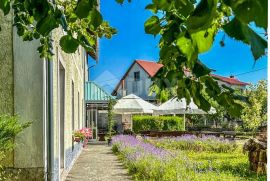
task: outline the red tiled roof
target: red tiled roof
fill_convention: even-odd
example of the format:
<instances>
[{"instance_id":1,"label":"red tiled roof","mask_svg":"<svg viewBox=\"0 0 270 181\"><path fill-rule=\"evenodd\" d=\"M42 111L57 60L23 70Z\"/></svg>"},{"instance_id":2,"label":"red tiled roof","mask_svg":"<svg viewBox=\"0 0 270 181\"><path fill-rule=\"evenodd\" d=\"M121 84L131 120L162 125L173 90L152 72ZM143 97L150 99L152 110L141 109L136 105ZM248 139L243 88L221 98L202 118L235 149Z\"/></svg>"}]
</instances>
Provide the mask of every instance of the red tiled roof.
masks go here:
<instances>
[{"instance_id":1,"label":"red tiled roof","mask_svg":"<svg viewBox=\"0 0 270 181\"><path fill-rule=\"evenodd\" d=\"M164 66L165 65L156 62L144 60L135 60L123 77L119 82L116 87L112 93L113 94L115 94L118 88L121 84L122 80L124 80L128 73L135 63L136 63L142 67L150 77L154 77L157 72L158 72L160 68ZM216 78L231 85L238 85L245 86L250 84L248 83L242 82L235 78L225 77L214 74L211 74L211 76ZM191 71L185 68L184 71L185 73L189 73Z\"/></svg>"},{"instance_id":2,"label":"red tiled roof","mask_svg":"<svg viewBox=\"0 0 270 181\"><path fill-rule=\"evenodd\" d=\"M150 61L140 60L136 60L136 64L137 62L149 75L151 77L155 76L155 75L162 66L163 68L163 65L159 63Z\"/></svg>"},{"instance_id":3,"label":"red tiled roof","mask_svg":"<svg viewBox=\"0 0 270 181\"><path fill-rule=\"evenodd\" d=\"M240 85L242 86L249 85L249 83L239 81L237 78L231 77L225 77L213 74L211 74L211 76L216 78L222 81L232 85Z\"/></svg>"}]
</instances>

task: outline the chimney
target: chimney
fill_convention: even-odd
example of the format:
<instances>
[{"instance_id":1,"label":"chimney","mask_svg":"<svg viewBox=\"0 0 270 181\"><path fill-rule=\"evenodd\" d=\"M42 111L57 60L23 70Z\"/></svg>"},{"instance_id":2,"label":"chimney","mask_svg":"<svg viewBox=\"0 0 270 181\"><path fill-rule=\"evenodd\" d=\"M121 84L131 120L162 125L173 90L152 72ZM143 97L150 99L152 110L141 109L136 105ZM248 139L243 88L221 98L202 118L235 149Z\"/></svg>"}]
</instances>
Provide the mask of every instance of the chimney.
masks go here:
<instances>
[{"instance_id":1,"label":"chimney","mask_svg":"<svg viewBox=\"0 0 270 181\"><path fill-rule=\"evenodd\" d=\"M230 75L230 78L234 79L236 77L234 75Z\"/></svg>"}]
</instances>

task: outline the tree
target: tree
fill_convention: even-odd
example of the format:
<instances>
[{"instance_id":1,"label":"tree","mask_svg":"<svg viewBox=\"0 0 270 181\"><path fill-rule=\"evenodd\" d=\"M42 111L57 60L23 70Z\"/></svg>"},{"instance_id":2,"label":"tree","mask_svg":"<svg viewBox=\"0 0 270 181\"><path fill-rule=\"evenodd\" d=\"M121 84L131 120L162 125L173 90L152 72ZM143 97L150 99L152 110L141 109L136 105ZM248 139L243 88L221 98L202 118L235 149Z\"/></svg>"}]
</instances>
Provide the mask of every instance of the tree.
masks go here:
<instances>
[{"instance_id":1,"label":"tree","mask_svg":"<svg viewBox=\"0 0 270 181\"><path fill-rule=\"evenodd\" d=\"M159 44L160 50L160 58L159 62L164 65L153 79L156 88L160 89L157 93L161 93L165 90L169 90L176 86L178 99L185 97L188 103L193 99L194 103L200 108L206 111L210 111L211 102L215 102L220 106L227 110L233 116L240 116L242 106L236 101L239 97L235 91L225 86L221 88L215 80L210 75L211 70L200 62L198 58L199 54L209 51L218 32L222 31L227 35L250 46L253 55L256 61L264 55L267 47L267 41L256 33L249 25L251 23L266 30L267 26L267 0L256 1L244 0L235 1L231 0L202 0L198 1L192 0L152 0L151 4L147 5L146 9L150 10L154 15L145 22L145 32L155 36L160 35L160 40ZM192 76L186 76L184 72L187 69L192 72ZM225 45L224 40L221 40L221 46Z\"/></svg>"},{"instance_id":2,"label":"tree","mask_svg":"<svg viewBox=\"0 0 270 181\"><path fill-rule=\"evenodd\" d=\"M232 90L225 86L221 89L217 83L210 75L210 69L201 63L198 59L198 55L210 50L216 35L219 31L223 31L227 35L250 46L253 55L256 61L264 55L267 48L267 41L255 32L250 26L250 22L266 30L267 26L267 0L202 0L198 1L194 0L152 0L151 4L147 5L146 9L151 11L155 14L145 22L145 32L155 36L160 34L160 57L159 62L164 65L153 80L160 93L164 93L164 91L175 87L178 98L186 97L188 104L192 99L198 107L208 112L211 106L210 102L215 101L233 116L239 116L242 108L241 104L237 103L238 95ZM80 44L95 58L96 41L96 37L103 37L110 38L117 31L109 26L108 22L104 21L98 9L98 4L97 0L68 0L64 1L58 0L0 0L0 8L5 15L9 13L11 6L14 11L14 26L17 27L19 36L26 40L40 39L41 45L38 49L40 53L41 57L45 57L50 59L52 55L50 33L56 28L60 26L68 33L60 39L60 44L63 50L68 53L74 53ZM191 70L193 76L189 77L185 76L184 71L187 69ZM117 3L123 4L124 0L116 0ZM225 45L224 40L221 40L221 46ZM206 91L206 96L201 92Z\"/></svg>"},{"instance_id":3,"label":"tree","mask_svg":"<svg viewBox=\"0 0 270 181\"><path fill-rule=\"evenodd\" d=\"M67 34L61 37L60 41L60 45L63 51L67 53L74 53L77 49L79 45L83 46L90 55L94 58L96 58L97 37L101 38L102 37L111 38L112 35L116 33L115 29L109 26L109 23L103 20L102 16L98 10L98 0L64 0L66 1L58 0L0 0L0 8L6 16L12 7L14 14L14 25L17 29L17 34L25 41L30 41L34 39L39 39L41 45L38 49L40 57L50 59L53 54L51 50L52 46L52 42L50 35L53 30L61 26Z\"/></svg>"},{"instance_id":4,"label":"tree","mask_svg":"<svg viewBox=\"0 0 270 181\"><path fill-rule=\"evenodd\" d=\"M256 131L258 127L262 125L267 123L267 85L266 81L259 81L256 85L252 85L251 84L250 89L246 90L244 94L248 97L248 103L244 104L244 108L242 111L241 119L242 118L244 122L244 127L245 127L252 130L252 131Z\"/></svg>"}]
</instances>

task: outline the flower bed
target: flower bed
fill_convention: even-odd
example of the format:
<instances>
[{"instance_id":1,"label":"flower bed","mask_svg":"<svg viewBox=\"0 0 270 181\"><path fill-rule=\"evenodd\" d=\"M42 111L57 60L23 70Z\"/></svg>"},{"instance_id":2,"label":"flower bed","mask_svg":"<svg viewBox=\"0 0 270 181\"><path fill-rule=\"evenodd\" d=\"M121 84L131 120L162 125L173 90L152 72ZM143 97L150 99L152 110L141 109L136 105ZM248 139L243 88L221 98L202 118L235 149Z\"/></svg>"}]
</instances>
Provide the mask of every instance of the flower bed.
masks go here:
<instances>
[{"instance_id":1,"label":"flower bed","mask_svg":"<svg viewBox=\"0 0 270 181\"><path fill-rule=\"evenodd\" d=\"M204 151L223 152L229 152L233 151L237 148L237 144L233 141L231 141L221 138L213 136L204 136L201 138L199 138L194 135L182 135L184 136L176 137L171 137L156 139L157 140L151 139L147 139L148 141L149 142L160 148L168 149L181 150L192 150L198 152Z\"/></svg>"},{"instance_id":2,"label":"flower bed","mask_svg":"<svg viewBox=\"0 0 270 181\"><path fill-rule=\"evenodd\" d=\"M146 142L144 139L137 139L132 136L122 135L114 136L112 142L113 146L112 149L120 158L124 163L135 180L145 180L154 181L158 180L162 181L193 180L219 180L223 181L232 180L265 180L266 176L257 177L257 175L249 171L247 157L240 152L233 151L229 153L205 152L200 153L192 151L179 151L157 147L149 142L148 138Z\"/></svg>"}]
</instances>

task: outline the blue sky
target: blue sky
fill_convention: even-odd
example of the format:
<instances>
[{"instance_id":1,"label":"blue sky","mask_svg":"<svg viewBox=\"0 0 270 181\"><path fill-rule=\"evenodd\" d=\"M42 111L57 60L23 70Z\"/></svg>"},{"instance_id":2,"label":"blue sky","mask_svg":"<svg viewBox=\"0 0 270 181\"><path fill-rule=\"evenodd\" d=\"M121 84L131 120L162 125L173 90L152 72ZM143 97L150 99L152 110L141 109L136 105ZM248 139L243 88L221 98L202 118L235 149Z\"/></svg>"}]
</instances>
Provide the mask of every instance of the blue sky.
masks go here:
<instances>
[{"instance_id":1,"label":"blue sky","mask_svg":"<svg viewBox=\"0 0 270 181\"><path fill-rule=\"evenodd\" d=\"M100 40L100 45L99 60L98 64L90 69L90 80L94 80L96 82L106 90L111 92L112 90L135 59L140 59L158 61L159 55L158 43L159 39L144 33L144 21L153 14L150 12L144 9L150 0L135 0L130 3L126 3L122 6L116 3L115 0L101 0L101 10L104 19L110 22L111 26L115 27L119 31L111 40L103 39ZM223 34L221 31L217 36L214 45L211 50L204 54L200 55L200 59L209 67L216 70L215 73L223 76L235 75L251 71L255 72L240 75L236 77L242 81L254 83L262 79L267 79L267 57L264 57L258 60L254 66L254 61L249 47L240 42L233 40L226 36L225 41L225 47L219 46L219 42L222 38ZM89 59L89 64L90 66L95 64L94 60ZM259 69L263 69L263 70L255 71Z\"/></svg>"}]
</instances>

